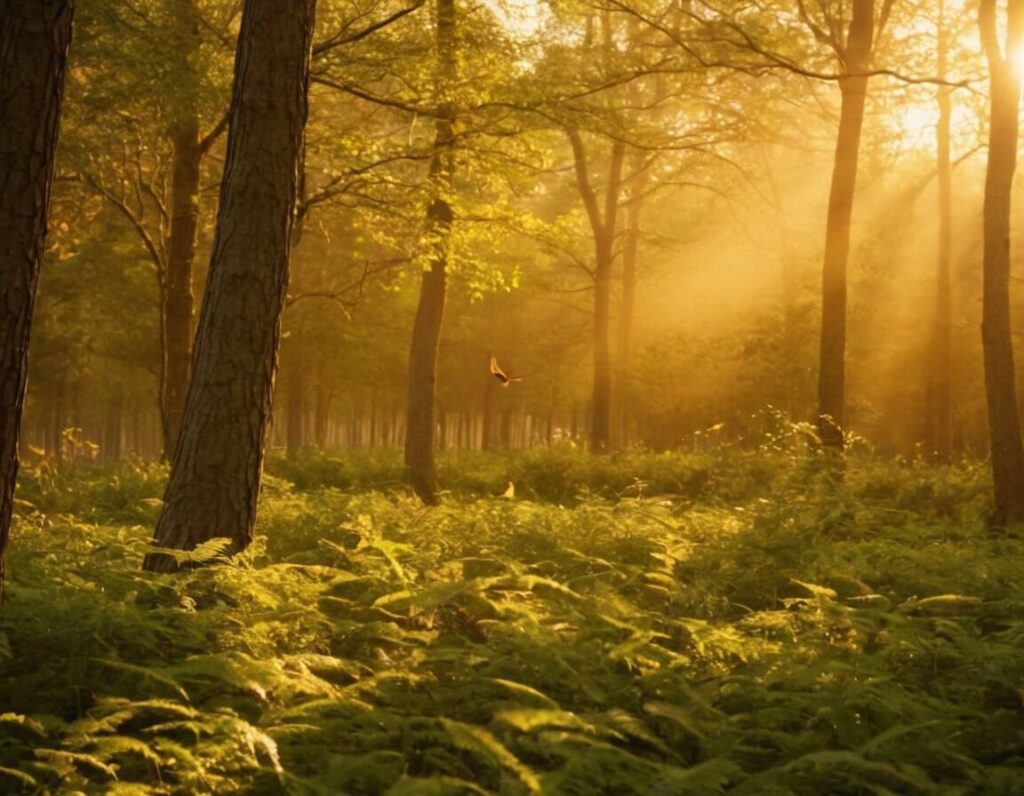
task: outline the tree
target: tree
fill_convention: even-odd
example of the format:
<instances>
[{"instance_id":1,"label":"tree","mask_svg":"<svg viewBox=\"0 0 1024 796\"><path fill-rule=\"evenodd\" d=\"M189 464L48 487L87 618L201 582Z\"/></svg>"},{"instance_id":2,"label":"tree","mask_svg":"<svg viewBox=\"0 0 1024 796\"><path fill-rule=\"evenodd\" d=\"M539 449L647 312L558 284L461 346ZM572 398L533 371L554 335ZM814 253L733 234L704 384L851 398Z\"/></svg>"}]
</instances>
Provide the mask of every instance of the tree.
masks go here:
<instances>
[{"instance_id":1,"label":"tree","mask_svg":"<svg viewBox=\"0 0 1024 796\"><path fill-rule=\"evenodd\" d=\"M187 396L182 431L173 459L163 509L156 528L155 543L168 548L189 549L213 537L230 537L233 551L243 550L252 540L277 360L281 317L287 293L290 240L294 219L303 136L307 110L310 53L316 0L275 3L246 0L239 34L225 171L210 269L197 333L193 376ZM146 556L144 568L171 572L178 566L172 556L157 553Z\"/></svg>"},{"instance_id":2,"label":"tree","mask_svg":"<svg viewBox=\"0 0 1024 796\"><path fill-rule=\"evenodd\" d=\"M626 210L625 234L622 250L622 284L619 309L615 378L618 397L618 424L619 446L624 448L630 445L630 410L632 386L631 381L631 365L633 341L633 332L641 232L641 210L643 205L645 184L644 175L644 152L635 149L632 155L632 166L630 170L633 178L632 190Z\"/></svg>"},{"instance_id":3,"label":"tree","mask_svg":"<svg viewBox=\"0 0 1024 796\"><path fill-rule=\"evenodd\" d=\"M46 236L48 212L54 172L64 83L74 7L72 0L4 0L0 5L0 142L0 283L3 299L0 303L0 598L3 593L6 551L12 518L14 489L18 468L18 440L27 379L29 339L36 292Z\"/></svg>"},{"instance_id":4,"label":"tree","mask_svg":"<svg viewBox=\"0 0 1024 796\"><path fill-rule=\"evenodd\" d=\"M1015 54L1024 43L1024 0L1008 0L1004 45L999 42L996 0L982 0L979 12L979 26L990 77L990 114L988 156L984 196L984 228L982 337L988 417L995 498L994 524L1000 526L1024 521L1024 453L1018 409L1012 337L1009 282L1010 278L1010 220L1013 176L1016 168L1021 84L1014 62Z\"/></svg>"},{"instance_id":5,"label":"tree","mask_svg":"<svg viewBox=\"0 0 1024 796\"><path fill-rule=\"evenodd\" d=\"M940 84L935 91L939 114L936 124L936 162L938 182L938 244L936 276L936 297L934 327L932 332L927 413L927 442L932 452L941 461L949 460L952 449L952 326L952 182L951 137L952 86ZM936 74L939 79L945 80L948 70L950 39L950 21L947 14L945 0L940 0L936 29Z\"/></svg>"},{"instance_id":6,"label":"tree","mask_svg":"<svg viewBox=\"0 0 1024 796\"><path fill-rule=\"evenodd\" d=\"M195 66L199 48L200 14L195 0L174 4L173 25L175 56L172 73L182 90L175 105L168 133L173 145L170 214L167 245L166 272L163 283L162 334L164 353L160 402L164 441L164 454L169 460L173 455L182 424L188 385L191 377L193 324L193 270L199 214L200 178L202 160L222 130L220 123L201 138L199 112L199 81Z\"/></svg>"},{"instance_id":7,"label":"tree","mask_svg":"<svg viewBox=\"0 0 1024 796\"><path fill-rule=\"evenodd\" d=\"M437 93L440 100L435 126L435 143L430 168L430 188L432 195L426 215L424 241L427 248L409 355L407 415L405 460L411 485L420 499L429 504L436 503L437 483L434 463L435 407L437 360L446 297L448 253L453 215L449 197L452 188L455 135L455 108L450 94L456 73L456 14L454 0L437 0Z\"/></svg>"},{"instance_id":8,"label":"tree","mask_svg":"<svg viewBox=\"0 0 1024 796\"><path fill-rule=\"evenodd\" d=\"M227 91L210 91L226 49L216 32L231 25L234 3L191 0L160 0L142 10L123 0L113 0L102 9L88 8L79 18L82 77L71 81L77 102L69 130L76 156L62 160L62 168L96 195L101 197L133 232L151 264L158 289L160 359L157 390L164 458L170 458L179 433L192 360L194 265L200 218L200 182L204 160L222 135L227 119L223 109ZM210 116L208 132L200 133L202 116Z\"/></svg>"},{"instance_id":9,"label":"tree","mask_svg":"<svg viewBox=\"0 0 1024 796\"><path fill-rule=\"evenodd\" d=\"M852 0L852 14L844 40L842 36L843 20L832 18L827 14L821 26L804 11L805 21L819 40L830 43L843 70L840 80L841 106L828 208L822 283L822 304L818 393L818 429L823 446L841 451L844 445L846 318L847 296L847 265L860 144L871 61L874 47L888 18L894 0L882 0L879 19L876 25L876 0Z\"/></svg>"},{"instance_id":10,"label":"tree","mask_svg":"<svg viewBox=\"0 0 1024 796\"><path fill-rule=\"evenodd\" d=\"M592 399L591 449L596 452L606 452L610 446L611 436L612 367L610 337L611 292L612 272L615 255L616 227L620 201L625 144L619 140L611 141L603 212L589 174L587 155L582 138L573 126L566 129L572 148L577 185L592 231L595 249L594 276L593 364L594 368Z\"/></svg>"}]
</instances>

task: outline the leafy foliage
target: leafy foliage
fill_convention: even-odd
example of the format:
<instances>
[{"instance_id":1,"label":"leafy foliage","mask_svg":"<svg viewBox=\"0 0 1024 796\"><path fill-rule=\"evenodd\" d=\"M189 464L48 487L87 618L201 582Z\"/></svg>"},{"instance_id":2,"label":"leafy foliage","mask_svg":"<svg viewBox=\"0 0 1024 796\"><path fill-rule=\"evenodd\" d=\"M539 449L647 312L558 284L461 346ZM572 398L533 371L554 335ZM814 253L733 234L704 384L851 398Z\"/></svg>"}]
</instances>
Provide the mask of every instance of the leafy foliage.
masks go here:
<instances>
[{"instance_id":1,"label":"leafy foliage","mask_svg":"<svg viewBox=\"0 0 1024 796\"><path fill-rule=\"evenodd\" d=\"M0 615L0 791L13 793L690 794L1014 794L1024 776L1024 659L1024 550L1018 537L986 535L980 472L854 457L844 483L785 453L591 457L567 450L447 460L446 473L455 491L437 508L425 508L398 492L366 491L367 485L391 486L371 461L276 463L264 493L258 542L245 553L173 576L140 572L163 472L149 468L29 470L21 486L9 599ZM511 478L519 495L563 502L497 497ZM700 470L700 489L684 486ZM352 477L360 491L341 490Z\"/></svg>"}]
</instances>

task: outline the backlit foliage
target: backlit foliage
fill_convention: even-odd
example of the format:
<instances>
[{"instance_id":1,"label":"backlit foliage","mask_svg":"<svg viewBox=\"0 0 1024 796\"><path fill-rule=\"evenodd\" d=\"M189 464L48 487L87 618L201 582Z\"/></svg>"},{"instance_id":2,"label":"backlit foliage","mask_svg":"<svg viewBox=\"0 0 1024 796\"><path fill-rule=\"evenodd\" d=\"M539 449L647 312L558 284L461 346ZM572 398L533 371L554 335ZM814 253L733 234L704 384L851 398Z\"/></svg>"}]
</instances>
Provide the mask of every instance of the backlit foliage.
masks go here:
<instances>
[{"instance_id":1,"label":"backlit foliage","mask_svg":"<svg viewBox=\"0 0 1024 796\"><path fill-rule=\"evenodd\" d=\"M941 469L854 456L845 483L837 485L785 451L595 458L559 449L514 457L451 457L441 467L447 494L438 508L425 508L391 487L397 462L383 458L275 462L263 496L259 539L246 554L188 570L175 577L140 573L164 473L152 467L30 469L22 479L8 602L0 613L0 787L3 793L584 794L1015 794L1023 778L1024 558L1017 537L986 535L984 468ZM518 497L496 499L512 472Z\"/></svg>"}]
</instances>

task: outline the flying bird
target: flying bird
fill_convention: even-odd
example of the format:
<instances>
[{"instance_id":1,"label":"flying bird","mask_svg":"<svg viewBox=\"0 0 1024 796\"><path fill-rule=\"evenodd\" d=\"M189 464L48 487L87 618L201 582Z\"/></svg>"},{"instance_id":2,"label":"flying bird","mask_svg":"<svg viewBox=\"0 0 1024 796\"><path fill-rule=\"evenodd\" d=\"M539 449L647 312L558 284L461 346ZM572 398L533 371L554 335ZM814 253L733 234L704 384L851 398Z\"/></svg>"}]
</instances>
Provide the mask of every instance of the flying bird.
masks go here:
<instances>
[{"instance_id":1,"label":"flying bird","mask_svg":"<svg viewBox=\"0 0 1024 796\"><path fill-rule=\"evenodd\" d=\"M522 377L510 377L504 372L498 364L495 356L491 354L490 361L490 372L496 377L503 387L508 387L513 382L518 382L522 381Z\"/></svg>"}]
</instances>

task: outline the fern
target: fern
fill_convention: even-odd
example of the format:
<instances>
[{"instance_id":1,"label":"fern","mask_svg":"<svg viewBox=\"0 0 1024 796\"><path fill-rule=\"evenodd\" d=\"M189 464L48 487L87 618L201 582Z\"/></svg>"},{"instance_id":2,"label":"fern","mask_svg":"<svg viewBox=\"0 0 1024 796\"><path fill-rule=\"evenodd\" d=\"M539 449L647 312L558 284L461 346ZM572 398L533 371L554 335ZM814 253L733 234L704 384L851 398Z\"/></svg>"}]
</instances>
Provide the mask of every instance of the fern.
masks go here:
<instances>
[{"instance_id":1,"label":"fern","mask_svg":"<svg viewBox=\"0 0 1024 796\"><path fill-rule=\"evenodd\" d=\"M440 507L425 509L401 494L310 487L335 478L366 486L401 471L388 457L273 462L290 480L271 480L262 500L256 543L230 566L197 567L160 579L139 571L164 469L28 470L11 553L10 598L0 618L0 792L167 793L544 793L563 794L1014 793L1021 775L1020 684L1024 679L1024 550L1019 539L989 537L976 511L980 468L946 471L852 456L844 483L827 483L801 464L782 440L776 450L711 458L681 455L594 457L570 451L443 459L441 467L454 489ZM216 564L230 551L221 541L197 554ZM516 483L516 500L493 498L511 479Z\"/></svg>"}]
</instances>

